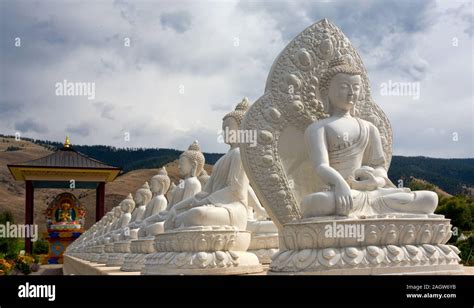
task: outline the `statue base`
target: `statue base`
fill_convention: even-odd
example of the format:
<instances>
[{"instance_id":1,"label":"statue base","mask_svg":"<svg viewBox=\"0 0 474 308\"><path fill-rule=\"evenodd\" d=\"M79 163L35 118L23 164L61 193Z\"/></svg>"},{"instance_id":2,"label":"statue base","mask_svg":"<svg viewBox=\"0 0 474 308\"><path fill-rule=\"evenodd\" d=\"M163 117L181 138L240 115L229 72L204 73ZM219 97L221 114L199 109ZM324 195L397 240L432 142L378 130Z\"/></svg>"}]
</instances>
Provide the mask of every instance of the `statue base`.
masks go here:
<instances>
[{"instance_id":1,"label":"statue base","mask_svg":"<svg viewBox=\"0 0 474 308\"><path fill-rule=\"evenodd\" d=\"M145 264L145 260L146 254L138 253L127 253L129 254L125 254L124 259L123 265L121 266L120 270L126 272L141 272Z\"/></svg>"},{"instance_id":2,"label":"statue base","mask_svg":"<svg viewBox=\"0 0 474 308\"><path fill-rule=\"evenodd\" d=\"M278 233L278 229L272 221L268 220L247 220L247 231L251 231L251 241L248 250L248 252L255 254L259 258L260 263L265 264L269 264L273 255L278 252L279 242Z\"/></svg>"},{"instance_id":3,"label":"statue base","mask_svg":"<svg viewBox=\"0 0 474 308\"><path fill-rule=\"evenodd\" d=\"M249 247L248 252L255 254L258 258L260 263L265 264L270 264L273 256L278 252L279 240L278 233L262 233L258 234L252 233L250 246Z\"/></svg>"},{"instance_id":4,"label":"statue base","mask_svg":"<svg viewBox=\"0 0 474 308\"><path fill-rule=\"evenodd\" d=\"M149 254L156 252L154 247L154 243L155 237L144 237L146 238L141 238L131 241L130 245L130 249L131 253L127 253L124 258L124 262L121 268L122 271L133 272L138 271L142 271L145 264L145 257Z\"/></svg>"},{"instance_id":5,"label":"statue base","mask_svg":"<svg viewBox=\"0 0 474 308\"><path fill-rule=\"evenodd\" d=\"M391 218L387 218L365 219L343 219L331 220L327 219L309 220L284 225L280 239L280 251L274 256L270 266L270 272L275 273L350 275L406 274L461 274L464 268L459 263L459 250L454 246L445 244L452 235L451 226L448 219L440 218L421 218L417 217L409 218ZM430 215L434 217L439 215Z\"/></svg>"},{"instance_id":6,"label":"statue base","mask_svg":"<svg viewBox=\"0 0 474 308\"><path fill-rule=\"evenodd\" d=\"M115 253L110 253L108 254L108 258L106 264L107 267L111 267L122 266L122 265L124 261L124 253L117 253L113 252Z\"/></svg>"},{"instance_id":7,"label":"statue base","mask_svg":"<svg viewBox=\"0 0 474 308\"><path fill-rule=\"evenodd\" d=\"M99 263L99 260L101 256L104 252L104 245L96 245L91 248L92 252L92 254L90 255L88 260L91 262Z\"/></svg>"},{"instance_id":8,"label":"statue base","mask_svg":"<svg viewBox=\"0 0 474 308\"><path fill-rule=\"evenodd\" d=\"M255 273L263 271L256 255L246 251L250 245L251 235L249 231L238 231L231 227L224 227L220 226L216 227L208 226L210 227L196 227L173 230L160 234L155 237L155 246L157 252L147 255L145 259L145 265L141 274L150 275L229 275Z\"/></svg>"},{"instance_id":9,"label":"statue base","mask_svg":"<svg viewBox=\"0 0 474 308\"><path fill-rule=\"evenodd\" d=\"M122 266L124 261L124 258L125 254L130 253L130 240L123 240L125 241L121 241L113 243L113 252L109 253L108 254L108 258L106 264L107 267L114 266ZM109 248L110 251L110 245L108 248Z\"/></svg>"},{"instance_id":10,"label":"statue base","mask_svg":"<svg viewBox=\"0 0 474 308\"><path fill-rule=\"evenodd\" d=\"M109 256L109 255L110 254L105 252L101 254L97 262L97 263L102 264L106 264L108 260Z\"/></svg>"}]
</instances>

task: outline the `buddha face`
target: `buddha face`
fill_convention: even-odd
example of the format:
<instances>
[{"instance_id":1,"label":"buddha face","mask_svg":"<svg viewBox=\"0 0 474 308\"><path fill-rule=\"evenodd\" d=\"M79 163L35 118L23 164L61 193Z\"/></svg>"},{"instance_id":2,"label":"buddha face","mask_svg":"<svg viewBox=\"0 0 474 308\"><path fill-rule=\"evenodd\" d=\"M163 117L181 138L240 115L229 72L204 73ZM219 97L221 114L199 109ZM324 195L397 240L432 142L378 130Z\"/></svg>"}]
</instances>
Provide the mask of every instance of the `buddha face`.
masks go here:
<instances>
[{"instance_id":1,"label":"buddha face","mask_svg":"<svg viewBox=\"0 0 474 308\"><path fill-rule=\"evenodd\" d=\"M129 213L133 210L133 206L131 201L126 200L126 201L122 203L121 208L121 210L125 213Z\"/></svg>"},{"instance_id":2,"label":"buddha face","mask_svg":"<svg viewBox=\"0 0 474 308\"><path fill-rule=\"evenodd\" d=\"M161 193L163 189L163 186L161 182L157 179L152 178L150 184L150 188L153 193Z\"/></svg>"},{"instance_id":3,"label":"buddha face","mask_svg":"<svg viewBox=\"0 0 474 308\"><path fill-rule=\"evenodd\" d=\"M138 204L142 204L144 200L144 198L141 192L140 191L139 189L135 194L134 199L135 203Z\"/></svg>"},{"instance_id":4,"label":"buddha face","mask_svg":"<svg viewBox=\"0 0 474 308\"><path fill-rule=\"evenodd\" d=\"M107 222L109 222L109 223L113 221L113 214L112 213L108 213L107 216Z\"/></svg>"},{"instance_id":5,"label":"buddha face","mask_svg":"<svg viewBox=\"0 0 474 308\"><path fill-rule=\"evenodd\" d=\"M228 117L223 121L222 128L223 132L229 131L229 135L229 137L231 133L230 132L234 132L232 134L238 135L237 134L239 129L239 125L236 120L232 117ZM228 138L226 138L227 134L224 134L224 142L229 145L231 145L233 144L232 140L228 140Z\"/></svg>"},{"instance_id":6,"label":"buddha face","mask_svg":"<svg viewBox=\"0 0 474 308\"><path fill-rule=\"evenodd\" d=\"M120 205L120 206L115 207L114 210L114 216L118 218L119 216L120 218L121 212L121 207L123 203L122 201Z\"/></svg>"},{"instance_id":7,"label":"buddha face","mask_svg":"<svg viewBox=\"0 0 474 308\"><path fill-rule=\"evenodd\" d=\"M181 155L179 159L178 168L179 172L181 177L185 178L191 176L192 172L195 167L195 163L194 163L187 157L183 155Z\"/></svg>"},{"instance_id":8,"label":"buddha face","mask_svg":"<svg viewBox=\"0 0 474 308\"><path fill-rule=\"evenodd\" d=\"M361 79L360 75L351 75L340 73L335 75L332 79L330 83L328 94L332 111L337 110L348 111L352 109L357 101L359 97L361 88Z\"/></svg>"}]
</instances>

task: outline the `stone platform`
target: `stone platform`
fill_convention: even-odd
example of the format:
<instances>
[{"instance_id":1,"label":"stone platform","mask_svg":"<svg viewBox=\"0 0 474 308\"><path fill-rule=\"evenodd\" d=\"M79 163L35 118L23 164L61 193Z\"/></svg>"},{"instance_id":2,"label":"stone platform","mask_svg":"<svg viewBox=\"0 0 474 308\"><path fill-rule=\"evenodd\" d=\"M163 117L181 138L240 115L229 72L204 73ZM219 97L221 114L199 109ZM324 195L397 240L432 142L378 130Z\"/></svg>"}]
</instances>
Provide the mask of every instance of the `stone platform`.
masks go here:
<instances>
[{"instance_id":1,"label":"stone platform","mask_svg":"<svg viewBox=\"0 0 474 308\"><path fill-rule=\"evenodd\" d=\"M285 224L280 239L281 250L274 256L269 269L274 273L286 273L328 275L344 275L351 274L355 275L430 274L459 274L463 272L463 267L459 263L459 250L455 246L446 244L452 234L449 219L435 217L391 218L328 220L311 220Z\"/></svg>"}]
</instances>

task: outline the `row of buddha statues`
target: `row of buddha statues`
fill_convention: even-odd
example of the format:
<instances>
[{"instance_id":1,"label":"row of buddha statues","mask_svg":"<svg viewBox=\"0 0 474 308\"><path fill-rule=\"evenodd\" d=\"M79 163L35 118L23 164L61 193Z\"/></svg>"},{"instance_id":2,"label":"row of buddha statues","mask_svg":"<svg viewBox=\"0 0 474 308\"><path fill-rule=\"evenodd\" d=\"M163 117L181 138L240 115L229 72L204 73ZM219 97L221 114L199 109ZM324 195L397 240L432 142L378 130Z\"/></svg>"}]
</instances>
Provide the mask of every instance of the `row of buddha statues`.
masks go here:
<instances>
[{"instance_id":1,"label":"row of buddha statues","mask_svg":"<svg viewBox=\"0 0 474 308\"><path fill-rule=\"evenodd\" d=\"M408 188L395 186L387 175L392 153L392 133L390 123L380 107L372 101L367 73L360 57L341 30L324 18L307 28L286 46L274 62L267 80L264 94L251 105L246 98L223 118L222 131L256 132L256 144L224 138L230 149L216 162L210 175L204 172L205 159L196 141L179 157L179 171L183 181L177 185L171 184L164 167L137 191L133 198L131 194L70 246L67 254L73 257L146 274L242 274L262 271L262 263L270 263L270 272L328 274L458 273L463 269L459 266L458 248L447 243L452 234L450 220L434 213L439 200L433 191L412 191Z\"/></svg>"},{"instance_id":2,"label":"row of buddha statues","mask_svg":"<svg viewBox=\"0 0 474 308\"><path fill-rule=\"evenodd\" d=\"M216 162L210 175L204 170L205 158L196 139L180 156L178 162L178 170L181 178L177 185L170 180L165 167L160 168L157 174L143 184L134 195L130 194L80 237L68 250L82 253L86 260L112 266L120 266L122 271L143 271L146 254L157 252L154 243L155 236L171 230L205 226L226 226L236 230L245 230L252 234L248 249L257 256L258 260L264 264L270 263L271 257L278 249L278 229L268 216L252 188L242 166L238 144L229 141L230 150ZM248 99L244 98L233 111L223 117L223 129L234 130L238 128L249 105Z\"/></svg>"}]
</instances>

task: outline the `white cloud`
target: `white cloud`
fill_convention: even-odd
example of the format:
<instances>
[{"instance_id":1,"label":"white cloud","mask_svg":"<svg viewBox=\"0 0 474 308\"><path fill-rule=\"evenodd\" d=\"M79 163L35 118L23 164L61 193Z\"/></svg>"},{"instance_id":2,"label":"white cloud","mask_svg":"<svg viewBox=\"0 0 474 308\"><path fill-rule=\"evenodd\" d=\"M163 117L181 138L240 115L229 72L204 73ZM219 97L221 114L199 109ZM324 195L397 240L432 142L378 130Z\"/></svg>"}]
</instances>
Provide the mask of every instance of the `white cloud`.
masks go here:
<instances>
[{"instance_id":1,"label":"white cloud","mask_svg":"<svg viewBox=\"0 0 474 308\"><path fill-rule=\"evenodd\" d=\"M250 1L128 2L120 0L92 2L23 2L5 1L1 2L3 26L0 30L6 39L1 42L0 131L7 134L15 133L15 123L22 123L32 118L46 130L30 131L31 137L62 141L69 131L73 143L125 146L185 148L195 139L200 140L203 151L224 152L227 146L216 142L223 115L228 112L246 95L253 101L262 94L269 69L277 55L292 38L313 22L327 16L344 31L358 49L368 68L375 98L390 118L394 131L394 150L396 154L447 157L474 157L472 117L472 37L467 30L466 11L456 9L464 3L455 5L438 2L393 2L381 4L377 1L366 1L349 5L344 1L321 2L303 1L256 2ZM406 98L380 96L376 88L387 79L403 81L421 81L421 100L414 102ZM91 101L84 97L59 97L54 95L54 83L64 80L96 83L96 99ZM453 132L459 132L459 142L443 141ZM16 36L22 37L22 47L16 48L13 44ZM451 41L454 36L459 37L459 47L453 48ZM130 141L124 141L124 133L130 133ZM124 40L130 39L130 47L124 46Z\"/></svg>"}]
</instances>

